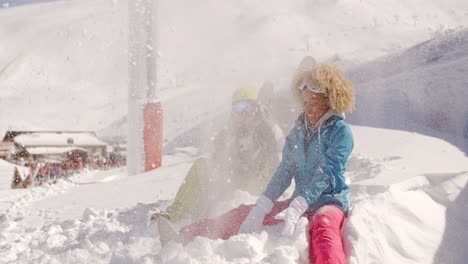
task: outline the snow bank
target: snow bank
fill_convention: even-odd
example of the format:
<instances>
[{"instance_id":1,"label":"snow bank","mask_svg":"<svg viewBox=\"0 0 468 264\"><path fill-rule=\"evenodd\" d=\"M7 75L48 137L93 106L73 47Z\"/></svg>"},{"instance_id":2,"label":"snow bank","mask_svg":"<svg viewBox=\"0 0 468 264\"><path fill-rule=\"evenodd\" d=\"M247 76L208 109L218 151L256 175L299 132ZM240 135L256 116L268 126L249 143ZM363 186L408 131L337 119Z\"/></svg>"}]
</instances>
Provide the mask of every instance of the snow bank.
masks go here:
<instances>
[{"instance_id":1,"label":"snow bank","mask_svg":"<svg viewBox=\"0 0 468 264\"><path fill-rule=\"evenodd\" d=\"M31 206L34 202L43 200L47 198L53 198L57 199L57 196L65 193L68 189L72 188L81 181L86 182L86 179L98 177L102 172L86 172L64 179L59 179L56 184L49 185L47 184L38 187L27 189L17 189L4 191L0 191L0 201L2 205L0 208L0 229L1 233L0 238L0 263L10 263L18 260L18 254L27 248L30 244L32 235L39 229L55 218L56 212L52 211L40 210L37 213L32 210ZM49 245L62 242L57 242L52 238L44 242ZM48 234L53 234L55 231L47 231ZM109 172L115 174L115 170ZM20 263L26 263L21 260Z\"/></svg>"},{"instance_id":2,"label":"snow bank","mask_svg":"<svg viewBox=\"0 0 468 264\"><path fill-rule=\"evenodd\" d=\"M2 217L1 254L0 263L12 261L19 263L251 263L307 263L306 218L301 219L296 234L290 239L279 237L281 225L267 228L259 234L237 235L226 241L197 238L186 246L172 242L162 249L154 225L148 225L148 212L166 208L170 202L190 165L193 156L186 151L168 158L160 170L127 178L123 172L114 171L111 175L103 173L83 177L62 194L17 206ZM465 208L468 201L468 160L458 149L442 140L407 132L354 126L353 130L357 144L348 166L347 177L352 181L350 196L352 207L347 225L348 238L352 242L351 263L430 263L434 260L444 260L435 263L464 263L468 235L464 226L468 217ZM256 199L245 192L237 192L234 199L215 208L220 213L243 202L253 203ZM419 152L411 150L417 148L425 148ZM185 225L182 221L175 226Z\"/></svg>"},{"instance_id":3,"label":"snow bank","mask_svg":"<svg viewBox=\"0 0 468 264\"><path fill-rule=\"evenodd\" d=\"M165 207L165 203L136 205L128 210L85 209L81 218L54 223L43 227L30 234L31 239L23 252L19 254L18 261L25 263L32 261L39 263L105 263L307 263L306 229L307 221L303 218L298 225L299 232L291 239L286 239L279 236L280 226L269 228L259 234L235 236L226 241L197 238L185 247L174 242L161 249L154 226L147 226L148 211ZM435 202L424 190L418 189L409 191L396 184L389 190L354 201L354 206L349 223L349 238L353 245L351 263L430 263L439 247L445 227L445 207ZM450 250L453 256L460 252L464 244ZM448 229L463 228L462 224ZM468 174L463 176L465 184ZM458 185L459 190L463 187Z\"/></svg>"},{"instance_id":4,"label":"snow bank","mask_svg":"<svg viewBox=\"0 0 468 264\"><path fill-rule=\"evenodd\" d=\"M428 181L416 177L409 182L404 182L403 185L395 184L385 191L380 192L376 190L352 189L352 197L359 196L358 200L354 204L349 223L350 240L353 246L351 263L431 263L441 243L444 233L453 230L464 233L465 241L452 248L445 248L445 254L455 256L464 250L467 244L466 237L467 233L463 225L446 226L446 219L452 215L446 215L446 204L437 203L431 196L440 191L441 186L430 186ZM466 185L468 177L468 173L459 176L458 183L456 179L448 180L443 184L455 184L456 188L450 191L447 195L458 196ZM374 195L358 195L364 190L368 192L379 192ZM463 263L446 261L437 263ZM409 183L412 188L407 188Z\"/></svg>"}]
</instances>

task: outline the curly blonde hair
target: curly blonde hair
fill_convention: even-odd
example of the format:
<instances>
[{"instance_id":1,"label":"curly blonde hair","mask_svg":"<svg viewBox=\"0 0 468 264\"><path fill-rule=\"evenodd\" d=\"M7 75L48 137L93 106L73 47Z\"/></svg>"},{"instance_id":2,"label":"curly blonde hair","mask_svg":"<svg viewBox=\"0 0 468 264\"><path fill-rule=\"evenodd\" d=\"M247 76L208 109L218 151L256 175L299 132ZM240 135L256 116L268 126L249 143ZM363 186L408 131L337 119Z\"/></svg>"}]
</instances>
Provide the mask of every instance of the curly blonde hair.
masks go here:
<instances>
[{"instance_id":1,"label":"curly blonde hair","mask_svg":"<svg viewBox=\"0 0 468 264\"><path fill-rule=\"evenodd\" d=\"M340 113L353 111L355 102L355 94L353 84L339 69L334 66L326 64L317 64L317 65L302 67L297 70L292 83L292 92L294 96L301 105L303 105L303 101L302 92L299 87L303 81L317 85L325 89L326 95L328 98L329 104L332 109Z\"/></svg>"}]
</instances>

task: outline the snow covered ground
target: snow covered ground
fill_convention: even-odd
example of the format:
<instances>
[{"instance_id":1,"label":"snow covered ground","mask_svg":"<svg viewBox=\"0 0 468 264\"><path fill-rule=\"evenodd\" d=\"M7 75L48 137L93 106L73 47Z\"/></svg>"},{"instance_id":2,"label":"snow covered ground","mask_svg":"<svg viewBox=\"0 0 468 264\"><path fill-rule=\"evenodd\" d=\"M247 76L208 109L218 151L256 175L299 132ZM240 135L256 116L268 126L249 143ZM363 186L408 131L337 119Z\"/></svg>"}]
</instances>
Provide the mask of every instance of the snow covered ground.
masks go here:
<instances>
[{"instance_id":1,"label":"snow covered ground","mask_svg":"<svg viewBox=\"0 0 468 264\"><path fill-rule=\"evenodd\" d=\"M161 249L155 227L147 224L149 211L165 208L171 200L195 156L193 151L184 150L175 155L165 157L163 167L152 172L128 177L123 170L91 173L77 176L69 182L28 190L14 190L22 195L10 196L10 207L2 212L0 227L0 263L273 263L306 263L307 255L305 234L306 218L300 221L300 231L291 239L280 238L277 226L258 234L235 236L226 241L197 238L185 247L174 242ZM468 158L455 147L441 140L409 132L353 126L356 147L351 157L346 175L352 181L350 196L352 206L348 226L348 236L352 244L351 263L463 263L467 256L468 234L464 225L468 219ZM218 207L219 214L243 202L254 202L256 198L239 191L235 199Z\"/></svg>"}]
</instances>

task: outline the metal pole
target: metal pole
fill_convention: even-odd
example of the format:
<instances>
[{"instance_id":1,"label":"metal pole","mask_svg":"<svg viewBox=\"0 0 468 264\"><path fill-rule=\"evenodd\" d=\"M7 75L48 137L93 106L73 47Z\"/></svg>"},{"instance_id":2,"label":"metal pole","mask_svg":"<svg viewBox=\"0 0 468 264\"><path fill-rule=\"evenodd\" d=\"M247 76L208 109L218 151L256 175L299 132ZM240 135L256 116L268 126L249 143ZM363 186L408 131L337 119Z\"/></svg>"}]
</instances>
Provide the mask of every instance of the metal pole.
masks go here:
<instances>
[{"instance_id":1,"label":"metal pole","mask_svg":"<svg viewBox=\"0 0 468 264\"><path fill-rule=\"evenodd\" d=\"M145 40L143 23L144 11L143 0L129 0L128 5L129 16L128 20L129 26L129 51L128 56L129 64L128 110L127 119L128 125L127 148L127 170L129 175L139 174L143 171L143 136L143 127L142 104L144 92L145 78L144 73L146 72L144 54L144 48Z\"/></svg>"},{"instance_id":2,"label":"metal pole","mask_svg":"<svg viewBox=\"0 0 468 264\"><path fill-rule=\"evenodd\" d=\"M129 11L129 81L128 108L128 115L127 160L127 168L129 176L161 166L162 150L162 112L161 105L157 100L156 92L157 84L155 35L154 28L155 30L153 15L155 6L153 0L130 0L128 5Z\"/></svg>"},{"instance_id":3,"label":"metal pole","mask_svg":"<svg viewBox=\"0 0 468 264\"><path fill-rule=\"evenodd\" d=\"M144 121L143 137L144 141L145 167L145 171L147 171L160 167L162 163L163 135L163 113L161 103L157 96L157 62L156 57L157 41L156 41L154 13L155 4L157 0L147 0L148 11L149 9L147 24L147 40L146 44L147 62L147 101L145 102L143 115Z\"/></svg>"}]
</instances>

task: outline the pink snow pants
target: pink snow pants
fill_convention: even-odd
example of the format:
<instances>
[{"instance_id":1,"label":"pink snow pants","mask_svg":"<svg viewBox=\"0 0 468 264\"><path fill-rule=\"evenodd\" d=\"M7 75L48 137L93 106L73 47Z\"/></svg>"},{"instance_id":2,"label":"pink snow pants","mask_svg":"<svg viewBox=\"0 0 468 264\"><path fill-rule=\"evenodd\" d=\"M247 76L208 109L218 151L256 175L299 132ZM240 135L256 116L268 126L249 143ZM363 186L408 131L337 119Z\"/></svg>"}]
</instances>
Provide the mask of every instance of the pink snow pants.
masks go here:
<instances>
[{"instance_id":1,"label":"pink snow pants","mask_svg":"<svg viewBox=\"0 0 468 264\"><path fill-rule=\"evenodd\" d=\"M310 223L308 235L309 239L309 262L317 264L346 264L345 249L346 244L341 235L341 229L345 216L342 210L335 206L331 205L325 205L311 213L305 214ZM213 239L221 239L225 240L238 233L240 226L246 218L250 211L255 206L251 205L242 205L225 213L216 219L205 219L197 221L181 229L180 233L186 242L192 241L196 236L201 236ZM287 208L291 200L276 202L270 213L265 216L263 223L264 226L272 226L280 223L283 221L273 218L280 212Z\"/></svg>"}]
</instances>

